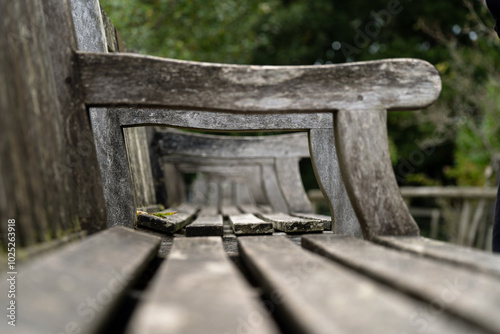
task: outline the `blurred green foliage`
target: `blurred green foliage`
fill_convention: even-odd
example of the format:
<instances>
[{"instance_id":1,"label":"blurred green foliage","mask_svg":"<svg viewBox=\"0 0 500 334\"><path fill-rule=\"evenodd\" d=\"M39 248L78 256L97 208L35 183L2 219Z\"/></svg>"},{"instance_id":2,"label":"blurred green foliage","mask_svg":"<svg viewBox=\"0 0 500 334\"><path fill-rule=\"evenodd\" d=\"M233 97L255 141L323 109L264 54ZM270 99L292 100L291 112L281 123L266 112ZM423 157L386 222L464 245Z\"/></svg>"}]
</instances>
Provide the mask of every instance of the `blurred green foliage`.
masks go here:
<instances>
[{"instance_id":1,"label":"blurred green foliage","mask_svg":"<svg viewBox=\"0 0 500 334\"><path fill-rule=\"evenodd\" d=\"M492 28L494 24L482 1L462 0L455 1L367 0L352 1L338 0L108 0L100 0L101 4L121 33L129 48L138 52L165 57L190 60L244 64L304 65L337 63L397 57L408 57L425 59L435 65L442 75L443 91L438 102L425 110L413 112L390 112L388 118L391 155L398 180L401 184L424 185L452 184L467 185L483 185L486 181L484 171L488 166L495 168L494 159L500 152L500 60L498 54L500 43Z\"/></svg>"}]
</instances>

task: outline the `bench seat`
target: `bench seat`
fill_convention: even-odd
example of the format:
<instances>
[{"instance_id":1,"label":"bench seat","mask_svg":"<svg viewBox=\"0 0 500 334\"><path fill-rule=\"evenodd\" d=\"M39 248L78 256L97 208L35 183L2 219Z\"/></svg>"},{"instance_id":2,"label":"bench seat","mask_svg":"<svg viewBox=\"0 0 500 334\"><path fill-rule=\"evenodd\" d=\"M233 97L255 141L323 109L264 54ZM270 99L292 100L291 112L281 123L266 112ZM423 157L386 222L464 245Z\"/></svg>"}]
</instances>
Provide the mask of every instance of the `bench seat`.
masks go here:
<instances>
[{"instance_id":1,"label":"bench seat","mask_svg":"<svg viewBox=\"0 0 500 334\"><path fill-rule=\"evenodd\" d=\"M500 322L495 313L500 304L500 281L495 270L470 270L470 264L420 254L410 249L412 245L419 243L430 249L437 246L423 239L408 240L404 237L391 237L391 244L408 244L407 250L396 250L394 246L329 234L288 235L277 233L265 236L187 237L181 234L161 234L146 230L135 231L122 227L114 227L27 263L18 271L23 319L17 323L22 333L64 333L79 329L84 333L248 333L444 333L491 333L500 331ZM460 247L452 247L461 254L469 253L482 258L483 267L498 268L500 260L497 256Z\"/></svg>"}]
</instances>

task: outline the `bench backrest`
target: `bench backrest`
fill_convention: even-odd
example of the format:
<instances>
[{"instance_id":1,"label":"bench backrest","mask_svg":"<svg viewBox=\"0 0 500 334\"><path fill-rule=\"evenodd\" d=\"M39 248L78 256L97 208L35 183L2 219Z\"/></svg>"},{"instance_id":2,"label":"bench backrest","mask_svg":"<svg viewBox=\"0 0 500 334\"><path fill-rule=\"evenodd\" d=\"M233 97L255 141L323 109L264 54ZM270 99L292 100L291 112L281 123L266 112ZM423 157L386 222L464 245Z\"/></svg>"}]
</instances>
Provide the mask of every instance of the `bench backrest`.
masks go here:
<instances>
[{"instance_id":1,"label":"bench backrest","mask_svg":"<svg viewBox=\"0 0 500 334\"><path fill-rule=\"evenodd\" d=\"M32 164L43 162L33 170L40 173L34 178L29 168L15 178L22 184L41 176L45 181L36 181L17 193L16 183L10 183L2 199L23 196L34 201L30 207L26 200L20 200L15 210L5 211L21 218L24 210L31 213L24 216L28 220L44 216L48 225L56 210L62 223L78 209L84 213L98 210L89 225L100 223L99 187L95 177L87 183L81 181L89 175L68 175L66 184L57 182L52 168L57 161L65 161L68 152L77 147L72 137L79 134L89 135L88 107L99 160L106 204L108 226L118 225L133 226L136 206L122 128L146 125L163 125L187 128L226 131L255 131L296 130L309 132L311 157L319 182L333 209L337 232L355 235L360 233L360 226L365 239L379 235L417 235L418 229L400 195L389 157L385 112L393 110L411 110L426 107L439 97L441 81L437 70L427 62L413 59L398 59L324 66L242 66L189 62L126 54L111 54L76 51L68 1L54 0L22 0L14 2L1 2L1 8L10 20L2 25L2 68L3 90L2 109L28 112L22 119L41 119L47 115L54 115L44 123L50 123L61 136L51 139L46 130L15 125L19 117L13 116L5 123L24 134L38 134L31 140L46 138L55 144L21 144L25 149L12 160L9 149L3 149L12 168L17 169L23 157L34 156ZM92 148L84 163L89 171L95 170L95 156ZM70 132L61 148L62 129L68 128L61 115L68 115ZM10 38L13 34L21 37L22 47L15 46ZM13 172L2 169L2 182L6 183ZM27 141L24 136L12 135L20 143ZM71 193L74 189L83 194L83 199ZM79 207L88 198L87 206ZM47 18L43 20L42 7Z\"/></svg>"},{"instance_id":2,"label":"bench backrest","mask_svg":"<svg viewBox=\"0 0 500 334\"><path fill-rule=\"evenodd\" d=\"M173 164L185 172L199 172L225 174L229 176L241 175L240 179L245 179L253 194L258 204L270 204L276 212L312 212L311 204L304 189L300 173L299 162L301 158L309 158L308 138L306 133L301 133L267 136L222 136L188 133L170 129L157 132L155 139L158 143L158 156L164 163ZM252 170L258 167L258 171Z\"/></svg>"}]
</instances>

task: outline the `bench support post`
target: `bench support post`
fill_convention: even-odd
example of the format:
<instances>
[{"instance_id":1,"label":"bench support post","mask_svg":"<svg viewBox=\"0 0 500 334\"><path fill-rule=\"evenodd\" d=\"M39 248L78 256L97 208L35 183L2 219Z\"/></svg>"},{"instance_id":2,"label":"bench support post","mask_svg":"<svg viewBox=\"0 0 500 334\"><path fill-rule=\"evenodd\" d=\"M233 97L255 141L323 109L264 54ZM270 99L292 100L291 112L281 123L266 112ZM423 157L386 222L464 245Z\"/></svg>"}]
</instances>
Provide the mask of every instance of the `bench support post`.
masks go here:
<instances>
[{"instance_id":1,"label":"bench support post","mask_svg":"<svg viewBox=\"0 0 500 334\"><path fill-rule=\"evenodd\" d=\"M343 182L336 151L334 133L333 129L311 129L309 133L310 153L313 168L320 187L329 205L333 222L332 226L336 234L348 235L358 237L362 237L361 228Z\"/></svg>"},{"instance_id":2,"label":"bench support post","mask_svg":"<svg viewBox=\"0 0 500 334\"><path fill-rule=\"evenodd\" d=\"M419 229L412 217L400 193L391 163L388 142L386 122L387 110L378 110L362 109L360 110L341 110L336 113L334 122L336 146L338 150L339 164L349 197L360 222L364 237L369 240L378 235L390 235L413 236L419 235Z\"/></svg>"}]
</instances>

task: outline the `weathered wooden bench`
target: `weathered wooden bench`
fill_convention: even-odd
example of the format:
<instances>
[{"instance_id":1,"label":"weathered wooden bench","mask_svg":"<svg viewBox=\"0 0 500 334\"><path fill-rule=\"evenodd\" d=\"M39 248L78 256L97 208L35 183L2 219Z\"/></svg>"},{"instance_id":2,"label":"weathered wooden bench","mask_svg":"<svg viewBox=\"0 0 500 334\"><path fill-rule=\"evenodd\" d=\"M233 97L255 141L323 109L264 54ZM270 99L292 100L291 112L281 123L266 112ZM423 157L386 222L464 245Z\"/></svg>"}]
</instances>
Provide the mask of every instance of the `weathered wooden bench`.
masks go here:
<instances>
[{"instance_id":1,"label":"weathered wooden bench","mask_svg":"<svg viewBox=\"0 0 500 334\"><path fill-rule=\"evenodd\" d=\"M303 187L299 167L299 161L303 158L309 158L308 138L306 133L299 133L286 135L239 137L194 134L172 130L164 130L158 132L156 136L158 155L166 169L173 167L182 172L191 173L202 172L237 178L245 181L256 204L263 205L270 205L275 212L311 212L311 204ZM176 185L180 178L166 180L167 186L174 188L169 192L176 193L175 189L184 187Z\"/></svg>"},{"instance_id":2,"label":"weathered wooden bench","mask_svg":"<svg viewBox=\"0 0 500 334\"><path fill-rule=\"evenodd\" d=\"M313 67L271 67L237 66L174 61L134 55L77 52L68 0L21 0L0 2L0 10L6 18L0 26L0 104L2 108L0 128L10 135L0 148L8 168L0 167L3 190L0 200L2 220L15 219L23 245L33 226L25 217L24 199L14 194L8 176L19 168L16 152L9 149L14 145L41 157L43 164L35 166L17 186L24 195L25 184L51 185L43 172L76 145L79 138L89 135L92 126L97 155L91 147L78 168L100 165L103 190L94 185L95 193L88 192L91 177L82 180L79 171L63 175L70 187L54 185L60 193L44 195L43 188L33 188L32 204L42 221L46 215L63 222L65 217L50 209L56 204L63 213L87 212L84 206L74 209L73 200L106 197L107 229L14 268L1 286L16 292L15 298L2 292L0 302L10 308L0 326L2 332L41 333L328 333L499 333L500 323L496 310L500 304L500 258L486 253L418 237L418 230L401 198L389 160L385 120L386 111L421 108L433 102L439 94L440 81L436 70L426 62L405 59ZM333 209L336 233L288 237L284 235L241 237L214 237L188 238L135 231L136 208L122 131L124 127L153 124L226 131L259 130L303 130L309 133L311 157L321 186ZM57 132L66 125L76 137L62 139L61 147L53 147L50 132L45 141L23 141L9 127L25 129L44 119L45 112L55 117L45 123ZM71 0L74 16L101 18L96 1ZM103 226L86 218L83 226L91 233ZM16 112L33 122L18 125ZM5 206L5 193L16 200Z\"/></svg>"},{"instance_id":3,"label":"weathered wooden bench","mask_svg":"<svg viewBox=\"0 0 500 334\"><path fill-rule=\"evenodd\" d=\"M208 189L220 196L215 202L206 202L204 196L193 205L215 207L228 216L230 222L236 220L240 214L245 214L244 221L253 228L233 231L242 234L245 230L251 234L267 232L271 233L273 229L286 232L317 232L324 229L331 230L331 218L311 213L311 205L303 188L299 167L299 158L309 157L307 134L303 133L287 135L248 137L234 137L194 134L171 130L162 130L155 135L158 145L158 156L162 161L165 169L176 175L180 172L193 173L206 172L213 182L209 185L203 184L203 179L193 184L198 187L197 192L206 193ZM167 179L167 193L178 195L177 189L183 189L182 178L178 177L174 179ZM213 223L221 228L221 219L212 219L212 225L202 221L187 226L186 231L192 230L202 225L208 231L214 230ZM234 190L233 202L223 203L225 192L221 189L223 185L228 185L228 181L235 181L228 191ZM149 219L139 219L138 224L151 227ZM175 206L166 211L178 211ZM247 196L240 195L246 191ZM269 223L273 224L270 230ZM160 230L164 227L159 225ZM233 224L233 229L237 226Z\"/></svg>"}]
</instances>

